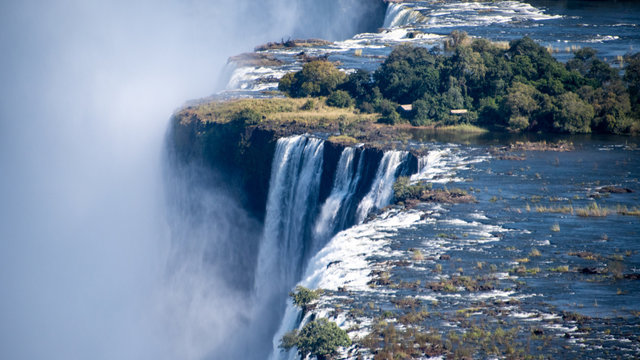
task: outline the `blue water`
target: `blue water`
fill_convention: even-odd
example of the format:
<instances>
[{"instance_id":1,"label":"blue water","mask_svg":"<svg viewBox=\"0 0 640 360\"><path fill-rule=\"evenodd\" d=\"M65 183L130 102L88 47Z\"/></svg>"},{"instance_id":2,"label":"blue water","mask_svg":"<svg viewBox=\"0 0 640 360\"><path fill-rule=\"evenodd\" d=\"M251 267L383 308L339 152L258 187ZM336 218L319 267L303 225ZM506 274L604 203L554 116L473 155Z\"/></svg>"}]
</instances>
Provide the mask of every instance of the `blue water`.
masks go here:
<instances>
[{"instance_id":1,"label":"blue water","mask_svg":"<svg viewBox=\"0 0 640 360\"><path fill-rule=\"evenodd\" d=\"M370 269L389 273L391 284L374 286L375 292L350 291L350 301L345 301L340 292L331 293L328 307L355 314L364 308L363 315L346 315L345 328L358 324L364 332L370 330L368 323L384 317L388 319L398 318L412 310L396 306L394 301L404 298L418 299L421 303L418 308L429 312L429 316L413 326L425 331L431 329L446 338L451 331L463 334L474 326L495 331L498 327L516 334L511 344L527 354L576 358L636 358L640 352L639 336L640 332L640 281L627 277L640 275L640 217L616 214L617 206L640 209L640 160L637 144L624 144L625 138L569 138L575 142L576 150L569 152L516 151L511 153L525 158L518 160L500 160L495 154L495 146L478 143L472 145L426 144L422 146L450 149L442 169L455 173L454 180L433 184L437 188L462 188L475 195L477 202L469 204L422 204L412 211L421 212L425 220L384 235L386 251L368 256ZM491 288L458 288L454 291L433 289L428 285L458 277L467 276L481 284L490 284ZM594 204L611 210L605 217L581 217L576 210ZM633 189L633 193L597 195L597 189L608 185ZM574 213L538 212L536 207L574 206ZM489 355L478 345L470 345L476 357L483 358ZM599 270L599 274L582 273L585 268ZM413 258L414 251L420 251L424 259ZM416 287L406 285L420 281ZM332 314L340 321L340 315Z\"/></svg>"},{"instance_id":2,"label":"blue water","mask_svg":"<svg viewBox=\"0 0 640 360\"><path fill-rule=\"evenodd\" d=\"M454 30L465 31L471 36L487 38L493 41L507 42L525 36L529 36L550 50L557 59L564 62L573 57L573 51L590 46L597 50L600 56L613 66L620 67L620 56L640 50L640 3L632 1L615 2L603 1L531 1L527 2L507 1L467 2L454 0L436 1L418 1L392 5L406 13L413 12L412 16L399 16L402 12L388 10L385 22L389 26L376 33L357 34L353 38L323 46L270 50L262 52L283 61L285 65L277 66L236 67L232 62L229 67L231 81L226 96L264 96L263 90L277 90L277 81L285 72L299 70L303 64L299 55L326 57L348 72L355 69L376 70L396 44L407 43L427 47L442 46L442 39Z\"/></svg>"},{"instance_id":3,"label":"blue water","mask_svg":"<svg viewBox=\"0 0 640 360\"><path fill-rule=\"evenodd\" d=\"M457 187L474 194L478 203L453 205L423 204L414 209L424 220L370 237L372 241L385 241L384 246L370 254L352 254L348 256L366 256L372 292L356 286L345 295L338 280L325 281L333 288L326 292L317 312L338 322L354 339L365 335L380 318L396 318L410 311L397 306L394 301L407 297L419 300L430 315L415 325L422 331L430 328L446 337L450 331L463 334L474 325L492 330L501 328L514 331L513 345L528 354L564 358L636 358L640 356L640 260L640 216L618 214L618 208L636 209L640 208L640 159L637 138L600 136L564 137L472 135L457 137L415 132L413 146L446 151L435 187ZM352 39L317 47L270 50L263 52L285 62L278 67L231 67L233 80L226 96L273 96L279 76L302 67L301 55L326 57L347 72L356 69L376 70L395 45L408 42L417 46L436 47L453 29L500 42L528 36L550 49L556 58L565 62L577 48L592 47L613 66L620 66L619 56L640 50L640 2L571 1L514 1L468 2L447 0L404 3L402 11L414 11L401 22L377 33L355 35ZM521 160L501 160L496 149L517 140L572 140L576 150L569 152L514 152ZM459 276L467 276L485 288L469 289L458 286L455 291L432 289ZM609 213L601 217L579 217L578 211L596 205ZM599 194L597 190L604 185L633 189L631 194ZM389 273L391 284L377 286L374 281L380 272ZM352 230L359 241L368 228ZM485 350L474 349L475 357L487 358ZM564 206L574 211L551 212ZM417 250L424 258L411 258Z\"/></svg>"}]
</instances>

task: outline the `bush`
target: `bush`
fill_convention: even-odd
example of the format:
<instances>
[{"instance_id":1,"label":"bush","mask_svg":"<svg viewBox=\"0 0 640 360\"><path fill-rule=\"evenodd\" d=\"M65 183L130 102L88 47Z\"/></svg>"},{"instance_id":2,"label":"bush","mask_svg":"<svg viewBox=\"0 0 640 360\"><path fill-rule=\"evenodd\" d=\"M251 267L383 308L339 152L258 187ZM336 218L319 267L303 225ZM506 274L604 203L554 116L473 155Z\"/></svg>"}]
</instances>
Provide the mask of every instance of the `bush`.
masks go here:
<instances>
[{"instance_id":1,"label":"bush","mask_svg":"<svg viewBox=\"0 0 640 360\"><path fill-rule=\"evenodd\" d=\"M420 183L412 185L411 186L409 177L402 176L397 178L397 179L393 186L394 198L396 202L403 202L409 199L419 199L423 192L432 188L431 184L425 183Z\"/></svg>"},{"instance_id":2,"label":"bush","mask_svg":"<svg viewBox=\"0 0 640 360\"><path fill-rule=\"evenodd\" d=\"M262 117L259 113L254 110L249 108L245 108L232 115L231 120L233 122L238 122L247 125L254 125L259 123Z\"/></svg>"},{"instance_id":3,"label":"bush","mask_svg":"<svg viewBox=\"0 0 640 360\"><path fill-rule=\"evenodd\" d=\"M433 94L437 93L440 85L440 73L437 62L438 58L433 55L425 48L408 45L401 45L396 47L378 70L373 74L377 85L385 98L404 104L409 104L420 98L426 93Z\"/></svg>"},{"instance_id":4,"label":"bush","mask_svg":"<svg viewBox=\"0 0 640 360\"><path fill-rule=\"evenodd\" d=\"M337 69L331 62L324 60L318 60L306 63L301 71L286 74L279 82L279 90L283 91L293 97L320 96L324 96L328 95L347 79L345 74Z\"/></svg>"},{"instance_id":5,"label":"bush","mask_svg":"<svg viewBox=\"0 0 640 360\"><path fill-rule=\"evenodd\" d=\"M557 110L554 114L554 127L561 132L576 133L591 133L591 122L594 116L594 111L591 105L581 100L577 94L570 92L558 96L557 102L558 100Z\"/></svg>"},{"instance_id":6,"label":"bush","mask_svg":"<svg viewBox=\"0 0 640 360\"><path fill-rule=\"evenodd\" d=\"M370 73L360 69L355 72L349 75L347 81L341 85L341 89L346 91L359 103L366 101L370 101L372 93L372 82Z\"/></svg>"},{"instance_id":7,"label":"bush","mask_svg":"<svg viewBox=\"0 0 640 360\"><path fill-rule=\"evenodd\" d=\"M321 318L314 321L307 323L299 332L295 330L284 335L279 346L287 351L294 346L298 348L298 352L304 359L307 355L316 356L318 360L322 360L329 359L337 353L337 348L341 346L348 346L352 344L346 332L338 327L336 323L328 321L326 318Z\"/></svg>"},{"instance_id":8,"label":"bush","mask_svg":"<svg viewBox=\"0 0 640 360\"><path fill-rule=\"evenodd\" d=\"M363 113L367 113L370 114L375 112L375 108L374 107L371 103L367 102L362 102L362 103L358 105L358 109Z\"/></svg>"},{"instance_id":9,"label":"bush","mask_svg":"<svg viewBox=\"0 0 640 360\"><path fill-rule=\"evenodd\" d=\"M349 93L343 90L336 90L329 95L326 101L327 105L335 107L344 108L349 107L353 105L353 100L349 94Z\"/></svg>"},{"instance_id":10,"label":"bush","mask_svg":"<svg viewBox=\"0 0 640 360\"><path fill-rule=\"evenodd\" d=\"M421 99L415 101L412 105L412 114L410 122L413 126L422 126L432 124L433 122L432 114L430 112L431 108L429 103L425 99Z\"/></svg>"},{"instance_id":11,"label":"bush","mask_svg":"<svg viewBox=\"0 0 640 360\"><path fill-rule=\"evenodd\" d=\"M304 312L308 311L311 307L313 302L318 299L321 292L321 290L311 290L302 286L297 285L295 292L290 292L289 295L292 299L295 305L303 309Z\"/></svg>"},{"instance_id":12,"label":"bush","mask_svg":"<svg viewBox=\"0 0 640 360\"><path fill-rule=\"evenodd\" d=\"M381 113L382 117L377 122L393 125L400 121L400 117L396 110L398 104L392 103L394 102L384 99L379 102L376 110Z\"/></svg>"},{"instance_id":13,"label":"bush","mask_svg":"<svg viewBox=\"0 0 640 360\"><path fill-rule=\"evenodd\" d=\"M316 103L314 99L309 99L302 105L301 110L305 110L306 111L315 109Z\"/></svg>"}]
</instances>

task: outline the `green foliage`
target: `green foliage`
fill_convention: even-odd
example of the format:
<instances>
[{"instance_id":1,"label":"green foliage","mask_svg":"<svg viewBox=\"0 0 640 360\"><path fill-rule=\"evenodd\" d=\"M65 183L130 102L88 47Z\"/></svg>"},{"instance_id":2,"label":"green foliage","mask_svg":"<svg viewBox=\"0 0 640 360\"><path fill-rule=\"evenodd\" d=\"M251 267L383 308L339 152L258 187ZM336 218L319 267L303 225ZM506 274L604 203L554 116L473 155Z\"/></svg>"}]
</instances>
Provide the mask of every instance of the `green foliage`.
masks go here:
<instances>
[{"instance_id":1,"label":"green foliage","mask_svg":"<svg viewBox=\"0 0 640 360\"><path fill-rule=\"evenodd\" d=\"M337 69L332 63L325 60L317 60L306 63L301 71L286 74L279 82L279 90L283 91L293 97L320 96L324 96L328 95L347 79L345 74Z\"/></svg>"},{"instance_id":2,"label":"green foliage","mask_svg":"<svg viewBox=\"0 0 640 360\"><path fill-rule=\"evenodd\" d=\"M399 122L400 117L397 111L396 112L397 105L391 101L386 99L382 99L378 104L376 110L381 113L382 117L377 122L393 125Z\"/></svg>"},{"instance_id":3,"label":"green foliage","mask_svg":"<svg viewBox=\"0 0 640 360\"><path fill-rule=\"evenodd\" d=\"M249 108L245 108L232 115L231 120L233 122L238 122L245 125L254 125L259 123L262 117L262 115L256 111Z\"/></svg>"},{"instance_id":4,"label":"green foliage","mask_svg":"<svg viewBox=\"0 0 640 360\"><path fill-rule=\"evenodd\" d=\"M380 123L395 124L402 120L396 109L399 104L412 104L413 108L408 119L413 126L436 125L479 125L518 132L524 131L578 133L598 132L622 134L640 132L640 53L625 56L624 78L606 62L598 58L595 50L587 48L576 51L573 58L565 64L558 62L544 47L527 37L505 44L470 38L463 32L453 31L445 44L446 53L406 44L396 47L373 75L361 70L346 76L327 61L315 61L305 64L301 71L284 75L278 87L293 97L328 95L327 104L336 107L348 107L354 104L363 113L381 112ZM450 112L459 109L467 111L462 113Z\"/></svg>"},{"instance_id":5,"label":"green foliage","mask_svg":"<svg viewBox=\"0 0 640 360\"><path fill-rule=\"evenodd\" d=\"M557 110L554 115L554 127L562 132L575 133L587 133L591 132L591 121L594 116L594 111L591 105L581 100L577 94L569 92L559 96L557 100Z\"/></svg>"},{"instance_id":6,"label":"green foliage","mask_svg":"<svg viewBox=\"0 0 640 360\"><path fill-rule=\"evenodd\" d=\"M336 90L331 93L328 97L326 101L327 105L335 107L343 108L347 108L353 106L353 100L349 94L349 93L343 90Z\"/></svg>"},{"instance_id":7,"label":"green foliage","mask_svg":"<svg viewBox=\"0 0 640 360\"><path fill-rule=\"evenodd\" d=\"M311 290L306 288L302 286L296 286L295 292L290 292L289 295L292 299L295 305L302 308L306 312L310 308L312 303L318 299L320 294L321 294L321 290Z\"/></svg>"},{"instance_id":8,"label":"green foliage","mask_svg":"<svg viewBox=\"0 0 640 360\"><path fill-rule=\"evenodd\" d=\"M393 101L404 104L409 104L420 98L427 93L434 94L439 90L440 80L440 74L437 64L437 58L433 55L425 48L408 45L400 45L393 50L387 59L383 64L374 74L376 84L384 97Z\"/></svg>"},{"instance_id":9,"label":"green foliage","mask_svg":"<svg viewBox=\"0 0 640 360\"><path fill-rule=\"evenodd\" d=\"M356 101L359 104L363 102L370 102L374 100L375 93L373 91L373 85L370 72L365 71L360 69L355 72L349 75L345 83L340 86L341 89L347 91Z\"/></svg>"},{"instance_id":10,"label":"green foliage","mask_svg":"<svg viewBox=\"0 0 640 360\"><path fill-rule=\"evenodd\" d=\"M410 178L402 176L397 178L397 179L393 186L394 198L396 202L403 202L409 199L419 199L423 191L431 189L431 184L425 183L410 184Z\"/></svg>"},{"instance_id":11,"label":"green foliage","mask_svg":"<svg viewBox=\"0 0 640 360\"><path fill-rule=\"evenodd\" d=\"M301 110L312 110L315 108L316 104L316 103L314 99L309 99L301 106Z\"/></svg>"},{"instance_id":12,"label":"green foliage","mask_svg":"<svg viewBox=\"0 0 640 360\"><path fill-rule=\"evenodd\" d=\"M315 356L320 360L329 359L337 353L337 347L351 346L351 341L346 332L338 327L336 323L328 321L326 318L321 318L306 324L299 332L295 330L284 335L281 340L280 347L286 350L297 347L299 353L303 358L308 355Z\"/></svg>"},{"instance_id":13,"label":"green foliage","mask_svg":"<svg viewBox=\"0 0 640 360\"><path fill-rule=\"evenodd\" d=\"M423 126L433 124L435 116L432 112L433 106L428 101L423 99L420 99L415 101L412 105L412 116L409 122L414 126Z\"/></svg>"}]
</instances>

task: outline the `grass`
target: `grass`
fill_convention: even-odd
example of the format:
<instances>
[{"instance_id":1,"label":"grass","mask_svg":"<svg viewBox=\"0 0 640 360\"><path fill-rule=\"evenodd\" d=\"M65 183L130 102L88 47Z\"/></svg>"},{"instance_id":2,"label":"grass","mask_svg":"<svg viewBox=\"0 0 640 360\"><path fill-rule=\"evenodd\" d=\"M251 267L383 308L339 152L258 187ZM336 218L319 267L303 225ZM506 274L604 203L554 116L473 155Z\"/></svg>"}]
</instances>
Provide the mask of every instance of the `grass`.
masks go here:
<instances>
[{"instance_id":1,"label":"grass","mask_svg":"<svg viewBox=\"0 0 640 360\"><path fill-rule=\"evenodd\" d=\"M537 257L541 256L541 255L540 251L535 248L533 248L529 254L529 257Z\"/></svg>"},{"instance_id":2,"label":"grass","mask_svg":"<svg viewBox=\"0 0 640 360\"><path fill-rule=\"evenodd\" d=\"M481 134L489 132L489 130L474 125L468 124L460 124L458 125L436 126L435 130L439 132L453 132L466 133Z\"/></svg>"},{"instance_id":3,"label":"grass","mask_svg":"<svg viewBox=\"0 0 640 360\"><path fill-rule=\"evenodd\" d=\"M327 140L331 142L337 144L349 146L355 145L358 141L354 138L350 136L344 135L339 135L337 136L330 136Z\"/></svg>"},{"instance_id":4,"label":"grass","mask_svg":"<svg viewBox=\"0 0 640 360\"><path fill-rule=\"evenodd\" d=\"M605 207L599 207L595 202L584 208L579 208L575 209L575 213L579 216L584 217L605 217L609 214L610 210Z\"/></svg>"},{"instance_id":5,"label":"grass","mask_svg":"<svg viewBox=\"0 0 640 360\"><path fill-rule=\"evenodd\" d=\"M539 213L558 213L573 214L574 210L573 206L570 205L566 206L552 207L548 207L540 205L539 205L534 209Z\"/></svg>"},{"instance_id":6,"label":"grass","mask_svg":"<svg viewBox=\"0 0 640 360\"><path fill-rule=\"evenodd\" d=\"M270 98L268 99L242 99L226 101L214 101L184 108L177 115L187 117L195 114L203 123L226 123L232 120L233 116L243 110L249 110L253 111L261 116L261 122L273 122L277 124L295 121L299 123L305 123L322 124L328 121L336 121L346 124L355 123L364 121L373 122L381 115L377 114L362 114L352 108L338 108L327 106L323 98L317 98L311 110L308 98Z\"/></svg>"},{"instance_id":7,"label":"grass","mask_svg":"<svg viewBox=\"0 0 640 360\"><path fill-rule=\"evenodd\" d=\"M567 265L562 265L554 268L550 268L549 271L553 272L564 273L569 272L569 266Z\"/></svg>"},{"instance_id":8,"label":"grass","mask_svg":"<svg viewBox=\"0 0 640 360\"><path fill-rule=\"evenodd\" d=\"M632 216L640 216L640 207L635 207L631 209L629 209L625 206L621 206L619 204L616 210L617 214L621 215Z\"/></svg>"}]
</instances>

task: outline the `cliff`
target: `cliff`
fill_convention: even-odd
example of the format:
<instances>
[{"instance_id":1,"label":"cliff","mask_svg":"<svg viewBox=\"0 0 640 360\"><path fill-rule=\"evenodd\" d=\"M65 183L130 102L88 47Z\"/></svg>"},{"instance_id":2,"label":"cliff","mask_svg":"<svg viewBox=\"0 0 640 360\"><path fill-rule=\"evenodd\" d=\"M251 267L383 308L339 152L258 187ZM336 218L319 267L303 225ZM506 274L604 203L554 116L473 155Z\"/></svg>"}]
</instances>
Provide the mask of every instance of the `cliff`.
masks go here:
<instances>
[{"instance_id":1,"label":"cliff","mask_svg":"<svg viewBox=\"0 0 640 360\"><path fill-rule=\"evenodd\" d=\"M385 150L405 147L409 135L400 127L375 124L376 114L360 114L352 109L332 108L319 101L303 99L247 99L249 100L215 101L186 107L173 115L168 140L169 148L176 161L184 164L193 163L224 173L230 183L240 184L245 197L245 205L259 219L263 220L271 172L271 167L277 140L283 137L305 134L310 134L326 140L323 152L323 167L319 201L323 201L329 196L340 155L346 147L358 144L365 163L364 178L370 182L375 176L376 170ZM419 149L411 149L406 166L401 170L402 176L417 172ZM366 189L369 185L365 179L362 188Z\"/></svg>"}]
</instances>

